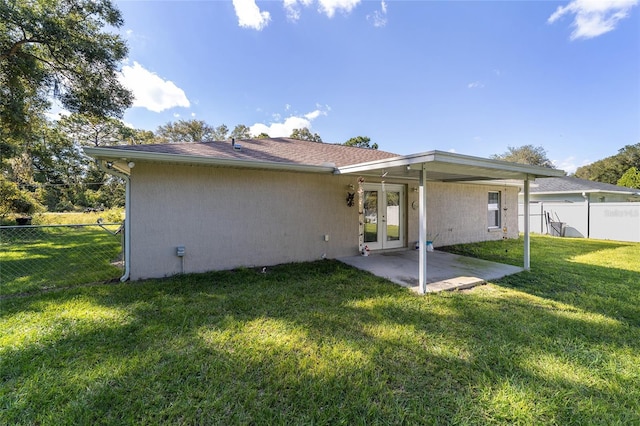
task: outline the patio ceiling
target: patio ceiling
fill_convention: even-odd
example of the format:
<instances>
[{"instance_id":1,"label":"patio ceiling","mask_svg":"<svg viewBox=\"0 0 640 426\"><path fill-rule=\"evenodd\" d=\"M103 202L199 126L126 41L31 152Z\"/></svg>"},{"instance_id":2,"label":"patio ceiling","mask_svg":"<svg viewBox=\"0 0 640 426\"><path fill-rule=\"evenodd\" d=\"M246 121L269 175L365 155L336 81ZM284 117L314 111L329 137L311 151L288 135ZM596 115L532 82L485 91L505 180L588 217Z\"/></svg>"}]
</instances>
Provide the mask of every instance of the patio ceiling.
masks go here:
<instances>
[{"instance_id":1,"label":"patio ceiling","mask_svg":"<svg viewBox=\"0 0 640 426\"><path fill-rule=\"evenodd\" d=\"M430 151L428 152L340 167L336 169L335 174L357 174L365 176L372 176L401 179L420 180L420 173L423 169L423 164L426 174L426 180L430 181L453 182L466 182L496 180L531 180L541 177L553 177L564 176L565 172L560 170L509 162L498 160L494 160L440 151Z\"/></svg>"}]
</instances>

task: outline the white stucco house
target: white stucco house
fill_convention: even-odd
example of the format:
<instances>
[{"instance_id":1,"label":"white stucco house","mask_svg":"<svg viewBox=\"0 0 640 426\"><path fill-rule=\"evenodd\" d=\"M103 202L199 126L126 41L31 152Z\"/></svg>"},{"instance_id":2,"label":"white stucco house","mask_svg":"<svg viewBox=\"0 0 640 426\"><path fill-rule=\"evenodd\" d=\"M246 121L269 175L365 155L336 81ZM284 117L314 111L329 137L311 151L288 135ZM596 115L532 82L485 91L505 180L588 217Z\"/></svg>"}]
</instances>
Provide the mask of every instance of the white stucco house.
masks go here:
<instances>
[{"instance_id":1,"label":"white stucco house","mask_svg":"<svg viewBox=\"0 0 640 426\"><path fill-rule=\"evenodd\" d=\"M535 183L531 185L530 192L530 202L584 202L585 200L591 203L610 202L627 202L640 201L640 189L629 188L601 182L596 182L569 176L563 176L559 177L554 177L537 179ZM520 196L520 203L523 199L523 193Z\"/></svg>"},{"instance_id":2,"label":"white stucco house","mask_svg":"<svg viewBox=\"0 0 640 426\"><path fill-rule=\"evenodd\" d=\"M640 242L640 190L566 176L537 179L530 187L529 208L531 232L536 233L570 237L606 239ZM524 219L524 194L519 195L519 222L522 226Z\"/></svg>"},{"instance_id":3,"label":"white stucco house","mask_svg":"<svg viewBox=\"0 0 640 426\"><path fill-rule=\"evenodd\" d=\"M425 242L437 236L435 246L518 237L518 193L522 188L528 197L529 182L539 177L562 176L562 171L438 151L401 155L383 151L281 138L237 141L85 148L85 152L96 159L103 169L126 180L125 273L122 279L140 279L192 272L259 266L353 255L367 246L371 251L409 249L420 243L420 288L425 289L427 271ZM526 231L524 268L529 268L528 235Z\"/></svg>"}]
</instances>

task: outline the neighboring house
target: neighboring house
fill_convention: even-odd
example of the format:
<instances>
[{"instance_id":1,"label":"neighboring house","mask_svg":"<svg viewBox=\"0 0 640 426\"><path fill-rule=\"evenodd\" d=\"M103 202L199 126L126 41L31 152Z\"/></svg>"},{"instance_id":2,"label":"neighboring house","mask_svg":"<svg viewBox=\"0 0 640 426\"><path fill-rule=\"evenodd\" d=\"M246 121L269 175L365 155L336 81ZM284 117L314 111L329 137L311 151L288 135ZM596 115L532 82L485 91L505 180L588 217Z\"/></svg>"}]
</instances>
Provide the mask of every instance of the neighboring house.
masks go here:
<instances>
[{"instance_id":1,"label":"neighboring house","mask_svg":"<svg viewBox=\"0 0 640 426\"><path fill-rule=\"evenodd\" d=\"M437 151L402 156L383 151L281 138L240 141L85 148L86 153L97 159L103 169L126 179L125 275L121 279L138 279L167 276L179 273L260 266L354 255L366 246L371 250L407 249L420 242L420 289L426 285L426 240L433 240L435 246L518 237L517 203L519 187L529 188L529 180L544 176L561 176L562 171ZM528 270L528 235L525 242L525 266Z\"/></svg>"},{"instance_id":2,"label":"neighboring house","mask_svg":"<svg viewBox=\"0 0 640 426\"><path fill-rule=\"evenodd\" d=\"M626 241L640 241L640 190L565 176L560 177L540 178L530 185L530 216L531 232L559 236L607 239ZM522 226L524 219L524 194L519 195L519 222Z\"/></svg>"},{"instance_id":3,"label":"neighboring house","mask_svg":"<svg viewBox=\"0 0 640 426\"><path fill-rule=\"evenodd\" d=\"M576 178L575 177L561 176L563 177L541 178L532 183L530 189L530 201L584 202L586 200L591 203L604 202L621 202L640 201L640 189L628 188L615 185ZM522 202L523 196L521 193L520 198L520 202Z\"/></svg>"}]
</instances>

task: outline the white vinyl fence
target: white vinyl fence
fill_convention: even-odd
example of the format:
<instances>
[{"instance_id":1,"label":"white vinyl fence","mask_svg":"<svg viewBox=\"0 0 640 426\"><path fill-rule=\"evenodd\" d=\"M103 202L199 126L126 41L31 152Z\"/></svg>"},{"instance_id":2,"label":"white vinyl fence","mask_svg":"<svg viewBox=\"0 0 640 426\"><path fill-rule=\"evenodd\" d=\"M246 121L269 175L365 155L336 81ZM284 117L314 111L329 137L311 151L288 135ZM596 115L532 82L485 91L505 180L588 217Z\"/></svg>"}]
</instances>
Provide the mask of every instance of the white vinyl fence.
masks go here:
<instances>
[{"instance_id":1,"label":"white vinyl fence","mask_svg":"<svg viewBox=\"0 0 640 426\"><path fill-rule=\"evenodd\" d=\"M636 242L640 242L640 203L634 202L610 203L589 203L585 201L577 203L565 202L531 202L530 207L530 229L532 233L571 237L578 237ZM524 205L519 203L519 229L524 230Z\"/></svg>"}]
</instances>

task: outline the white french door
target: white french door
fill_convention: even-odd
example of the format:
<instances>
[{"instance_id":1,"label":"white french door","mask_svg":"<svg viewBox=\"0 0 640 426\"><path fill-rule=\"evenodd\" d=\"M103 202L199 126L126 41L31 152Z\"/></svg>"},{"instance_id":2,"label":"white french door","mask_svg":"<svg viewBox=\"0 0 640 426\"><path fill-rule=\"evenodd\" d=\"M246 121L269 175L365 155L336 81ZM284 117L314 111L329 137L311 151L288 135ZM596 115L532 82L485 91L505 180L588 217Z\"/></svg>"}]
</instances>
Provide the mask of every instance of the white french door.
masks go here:
<instances>
[{"instance_id":1,"label":"white french door","mask_svg":"<svg viewBox=\"0 0 640 426\"><path fill-rule=\"evenodd\" d=\"M405 242L405 193L403 185L385 184L364 184L363 191L364 235L364 244L372 250L405 247Z\"/></svg>"}]
</instances>

